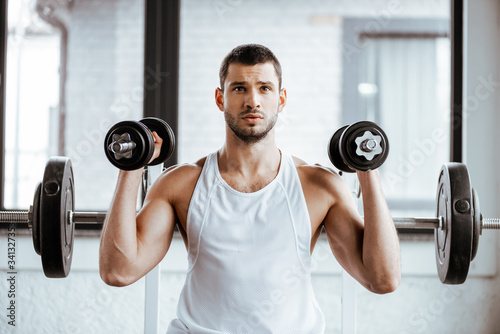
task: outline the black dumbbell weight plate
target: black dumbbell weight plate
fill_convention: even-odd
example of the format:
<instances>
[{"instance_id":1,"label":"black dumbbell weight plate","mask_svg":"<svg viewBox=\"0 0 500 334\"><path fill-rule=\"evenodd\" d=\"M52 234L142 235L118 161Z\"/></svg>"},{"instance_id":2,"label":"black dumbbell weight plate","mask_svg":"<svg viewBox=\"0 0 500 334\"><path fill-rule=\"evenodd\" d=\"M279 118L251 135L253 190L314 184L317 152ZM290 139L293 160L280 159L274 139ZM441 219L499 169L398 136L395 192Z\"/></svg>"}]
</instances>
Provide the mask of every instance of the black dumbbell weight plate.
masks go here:
<instances>
[{"instance_id":1,"label":"black dumbbell weight plate","mask_svg":"<svg viewBox=\"0 0 500 334\"><path fill-rule=\"evenodd\" d=\"M436 260L439 278L443 283L450 284L460 284L464 282L467 276L470 264L472 251L473 227L473 222L471 210L471 205L472 195L468 171L465 165L460 163L448 163L442 167L439 178L437 190L437 217L441 217L442 221L442 228L435 229Z\"/></svg>"},{"instance_id":2,"label":"black dumbbell weight plate","mask_svg":"<svg viewBox=\"0 0 500 334\"><path fill-rule=\"evenodd\" d=\"M149 165L157 165L166 162L173 152L175 147L175 137L173 131L167 122L159 118L151 117L140 120L140 123L144 124L151 132L155 131L160 137L163 141L159 157L152 161Z\"/></svg>"},{"instance_id":3,"label":"black dumbbell weight plate","mask_svg":"<svg viewBox=\"0 0 500 334\"><path fill-rule=\"evenodd\" d=\"M389 146L388 139L384 131L375 123L368 121L363 121L352 124L343 131L340 140L340 155L345 163L347 165L352 169L362 171L367 171L376 169L384 163L389 153ZM376 138L377 146L375 152L380 152L375 154L365 153L360 154L359 147L359 143L356 143L356 139L360 139L367 135L366 131L370 137ZM370 155L370 159L366 158Z\"/></svg>"},{"instance_id":4,"label":"black dumbbell weight plate","mask_svg":"<svg viewBox=\"0 0 500 334\"><path fill-rule=\"evenodd\" d=\"M328 152L329 158L332 163L338 170L349 173L354 173L355 171L350 168L345 163L342 158L340 154L340 150L339 145L340 138L343 132L349 125L347 125L340 128L335 132L331 138L329 145Z\"/></svg>"},{"instance_id":5,"label":"black dumbbell weight plate","mask_svg":"<svg viewBox=\"0 0 500 334\"><path fill-rule=\"evenodd\" d=\"M65 157L53 157L47 162L45 170L41 189L40 212L40 246L43 269L46 277L59 278L68 276L70 270L72 258L74 235L74 225L70 218L71 212L74 212L74 181L71 161Z\"/></svg>"},{"instance_id":6,"label":"black dumbbell weight plate","mask_svg":"<svg viewBox=\"0 0 500 334\"><path fill-rule=\"evenodd\" d=\"M146 165L151 158L154 152L154 138L148 128L143 123L132 121L122 121L111 127L105 137L104 146L106 156L111 163L116 167L123 170L136 170ZM132 153L130 157L120 157L110 150L110 146L114 141L116 137L127 135L130 137L130 141L134 142L136 146L132 149Z\"/></svg>"},{"instance_id":7,"label":"black dumbbell weight plate","mask_svg":"<svg viewBox=\"0 0 500 334\"><path fill-rule=\"evenodd\" d=\"M41 191L41 187L43 183L39 182L36 188L33 203L31 221L32 219L32 236L34 248L35 252L39 255L41 255L40 244L40 211Z\"/></svg>"}]
</instances>

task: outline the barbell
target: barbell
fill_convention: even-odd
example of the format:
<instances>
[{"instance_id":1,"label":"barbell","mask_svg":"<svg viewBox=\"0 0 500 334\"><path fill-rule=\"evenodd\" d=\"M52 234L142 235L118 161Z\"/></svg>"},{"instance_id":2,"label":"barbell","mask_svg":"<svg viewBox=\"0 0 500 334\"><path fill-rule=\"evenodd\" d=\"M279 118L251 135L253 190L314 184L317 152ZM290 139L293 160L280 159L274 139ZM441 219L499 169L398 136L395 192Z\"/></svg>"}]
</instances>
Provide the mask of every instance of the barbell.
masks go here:
<instances>
[{"instance_id":1,"label":"barbell","mask_svg":"<svg viewBox=\"0 0 500 334\"><path fill-rule=\"evenodd\" d=\"M464 282L468 274L470 263L475 257L478 247L479 237L484 229L500 229L500 219L485 219L480 212L479 199L476 191L471 186L469 175L466 165L461 163L449 163L442 166L439 176L436 199L436 217L424 218L392 218L397 229L435 229L436 260L439 278L444 284L460 284ZM0 211L0 223L27 223L32 232L33 243L36 253L41 255L44 273L48 277L66 277L70 271L73 249L75 224L102 224L105 218L106 212L79 212L74 210L74 192L75 188L72 165L68 157L51 157L46 164L43 179L36 187L33 204L27 211ZM171 153L173 140L163 141ZM116 139L122 141L123 147L131 147L130 140ZM113 143L106 138L105 147L111 151ZM132 152L132 156L142 156L144 152ZM123 134L110 131L111 138L116 133L121 139ZM372 130L362 130L361 136ZM142 145L149 150L149 145ZM169 159L166 154L162 159ZM130 123L123 123L128 127Z\"/></svg>"}]
</instances>

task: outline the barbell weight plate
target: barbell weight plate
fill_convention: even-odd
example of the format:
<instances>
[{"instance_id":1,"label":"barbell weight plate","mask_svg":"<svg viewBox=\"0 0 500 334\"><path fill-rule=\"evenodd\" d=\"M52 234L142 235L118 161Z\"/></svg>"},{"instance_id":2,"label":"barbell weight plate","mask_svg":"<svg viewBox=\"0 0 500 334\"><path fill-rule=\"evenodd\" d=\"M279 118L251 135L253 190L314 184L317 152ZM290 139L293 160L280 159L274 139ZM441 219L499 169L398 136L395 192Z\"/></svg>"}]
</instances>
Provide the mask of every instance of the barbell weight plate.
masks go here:
<instances>
[{"instance_id":1,"label":"barbell weight plate","mask_svg":"<svg viewBox=\"0 0 500 334\"><path fill-rule=\"evenodd\" d=\"M40 210L41 192L41 188L42 184L40 181L37 185L34 196L32 211L32 236L34 248L35 252L39 255L41 255L40 244Z\"/></svg>"},{"instance_id":2,"label":"barbell weight plate","mask_svg":"<svg viewBox=\"0 0 500 334\"><path fill-rule=\"evenodd\" d=\"M175 136L173 131L167 122L159 118L152 117L148 117L138 121L145 125L151 132L154 131L158 134L163 141L159 157L152 161L149 165L157 165L161 163L166 162L173 152L175 147Z\"/></svg>"},{"instance_id":3,"label":"barbell weight plate","mask_svg":"<svg viewBox=\"0 0 500 334\"><path fill-rule=\"evenodd\" d=\"M154 154L154 138L152 135L150 130L142 123L133 121L122 121L112 126L105 137L104 146L106 156L111 163L116 167L123 170L136 170L146 165ZM110 150L109 147L113 140L114 135L120 136L124 134L130 134L130 140L134 142L136 146L132 151L132 154L130 158L123 157L119 159L115 157L115 153Z\"/></svg>"},{"instance_id":4,"label":"barbell weight plate","mask_svg":"<svg viewBox=\"0 0 500 334\"><path fill-rule=\"evenodd\" d=\"M461 163L449 163L444 165L441 169L438 181L437 194L437 217L442 217L442 228L435 229L436 262L440 281L446 284L461 284L466 280L471 260L473 230L472 205L472 192L467 167Z\"/></svg>"},{"instance_id":5,"label":"barbell weight plate","mask_svg":"<svg viewBox=\"0 0 500 334\"><path fill-rule=\"evenodd\" d=\"M340 156L347 166L353 170L366 171L377 169L379 167L384 163L387 158L389 151L389 144L387 136L385 133L376 123L368 121L360 121L349 126L344 130L340 138ZM365 156L357 154L358 146L356 139L364 136L367 131L371 133L373 136L377 136L378 142L382 153L375 154L369 161Z\"/></svg>"},{"instance_id":6,"label":"barbell weight plate","mask_svg":"<svg viewBox=\"0 0 500 334\"><path fill-rule=\"evenodd\" d=\"M42 264L45 275L52 278L59 278L68 276L71 267L74 237L74 225L70 219L71 212L74 212L74 182L72 166L70 159L66 157L53 157L48 160L45 168L41 190L40 213L40 240Z\"/></svg>"},{"instance_id":7,"label":"barbell weight plate","mask_svg":"<svg viewBox=\"0 0 500 334\"><path fill-rule=\"evenodd\" d=\"M481 216L479 200L478 194L476 190L472 187L472 203L473 233L472 246L471 261L474 260L478 250L479 238L481 234Z\"/></svg>"},{"instance_id":8,"label":"barbell weight plate","mask_svg":"<svg viewBox=\"0 0 500 334\"><path fill-rule=\"evenodd\" d=\"M335 132L331 138L329 145L328 152L329 158L332 163L338 170L349 173L353 173L356 171L348 167L345 163L342 158L340 154L340 150L339 146L340 138L343 132L348 126L347 125L340 128Z\"/></svg>"}]
</instances>

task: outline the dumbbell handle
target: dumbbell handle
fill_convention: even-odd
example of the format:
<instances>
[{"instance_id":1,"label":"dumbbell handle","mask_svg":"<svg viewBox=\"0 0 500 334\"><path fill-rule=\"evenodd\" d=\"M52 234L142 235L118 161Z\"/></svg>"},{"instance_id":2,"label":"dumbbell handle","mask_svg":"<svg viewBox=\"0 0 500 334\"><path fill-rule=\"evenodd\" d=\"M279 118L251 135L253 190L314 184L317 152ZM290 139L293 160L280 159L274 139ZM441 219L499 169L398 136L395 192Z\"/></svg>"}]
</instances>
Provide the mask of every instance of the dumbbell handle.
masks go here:
<instances>
[{"instance_id":1,"label":"dumbbell handle","mask_svg":"<svg viewBox=\"0 0 500 334\"><path fill-rule=\"evenodd\" d=\"M131 137L129 133L124 133L120 135L115 133L112 137L113 141L109 145L107 148L109 151L113 153L115 160L119 160L122 158L132 158L132 150L136 149L137 144L131 140Z\"/></svg>"},{"instance_id":2,"label":"dumbbell handle","mask_svg":"<svg viewBox=\"0 0 500 334\"><path fill-rule=\"evenodd\" d=\"M108 147L111 152L116 153L121 153L121 154L129 152L133 150L136 146L135 142L131 141L122 142L118 141L114 141Z\"/></svg>"},{"instance_id":3,"label":"dumbbell handle","mask_svg":"<svg viewBox=\"0 0 500 334\"><path fill-rule=\"evenodd\" d=\"M363 152L367 152L369 153L375 150L376 149L378 144L377 143L374 139L366 139L360 144L360 148Z\"/></svg>"},{"instance_id":4,"label":"dumbbell handle","mask_svg":"<svg viewBox=\"0 0 500 334\"><path fill-rule=\"evenodd\" d=\"M77 211L70 214L73 223L84 224L96 224L103 223L107 212L93 212ZM12 223L16 224L21 223L31 223L31 211L23 210L25 211L0 211L0 223Z\"/></svg>"}]
</instances>

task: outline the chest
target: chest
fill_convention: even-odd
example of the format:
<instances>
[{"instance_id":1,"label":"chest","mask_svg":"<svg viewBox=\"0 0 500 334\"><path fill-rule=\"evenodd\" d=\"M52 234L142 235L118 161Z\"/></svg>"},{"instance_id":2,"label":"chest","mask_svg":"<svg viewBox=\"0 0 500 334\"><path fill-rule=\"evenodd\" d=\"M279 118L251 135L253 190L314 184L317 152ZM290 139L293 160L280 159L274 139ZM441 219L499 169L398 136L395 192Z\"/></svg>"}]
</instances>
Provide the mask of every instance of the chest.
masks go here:
<instances>
[{"instance_id":1,"label":"chest","mask_svg":"<svg viewBox=\"0 0 500 334\"><path fill-rule=\"evenodd\" d=\"M303 208L291 208L290 203L279 186L273 184L271 189L266 189L265 193L238 194L222 186L215 190L210 199L200 205L192 205L188 216L188 236L192 238L200 236L206 247L213 247L213 249L236 249L245 253L259 247L290 244L287 240L291 241L295 240L296 225L307 223L307 211Z\"/></svg>"},{"instance_id":2,"label":"chest","mask_svg":"<svg viewBox=\"0 0 500 334\"><path fill-rule=\"evenodd\" d=\"M244 199L241 203L237 202L227 202L226 216L234 215L238 216L242 210L249 212L251 216L263 218L259 221L264 221L268 214L273 214L279 212L278 208L283 208L278 199L273 197L265 199L259 199L259 202L264 202L266 206L262 207L256 204L257 198L252 198L251 194L264 188L270 184L275 177L270 177L266 178L254 178L243 182L228 177L224 179L227 184L232 190L243 194L250 193L249 199ZM327 214L330 207L326 196L319 191L314 185L307 181L307 176L298 172L300 183L297 187L302 191L305 202L305 211L307 215L311 238L311 252L321 232L321 225ZM195 184L191 188L187 191L180 194L179 199L174 205L178 222L179 230L187 246L187 225L188 213L194 192ZM295 200L291 207L297 206L298 201ZM234 211L233 209L238 207L240 211ZM226 195L218 195L214 197L225 196Z\"/></svg>"},{"instance_id":3,"label":"chest","mask_svg":"<svg viewBox=\"0 0 500 334\"><path fill-rule=\"evenodd\" d=\"M239 192L246 193L251 193L256 192L264 188L273 181L276 176L276 173L271 174L267 175L255 175L244 177L221 173L221 176L227 184L231 188Z\"/></svg>"},{"instance_id":4,"label":"chest","mask_svg":"<svg viewBox=\"0 0 500 334\"><path fill-rule=\"evenodd\" d=\"M279 254L284 254L296 260L299 258L308 259L311 240L311 227L308 211L302 196L298 196L297 192L288 190L281 182L274 182L261 191L247 194L238 192L224 183L219 182L211 189L194 193L187 217L187 237L189 241L189 254L194 263L197 256L216 256L208 262L221 260L225 264L230 263L229 258L239 258L248 262L256 256L261 257L274 255L274 261Z\"/></svg>"}]
</instances>

